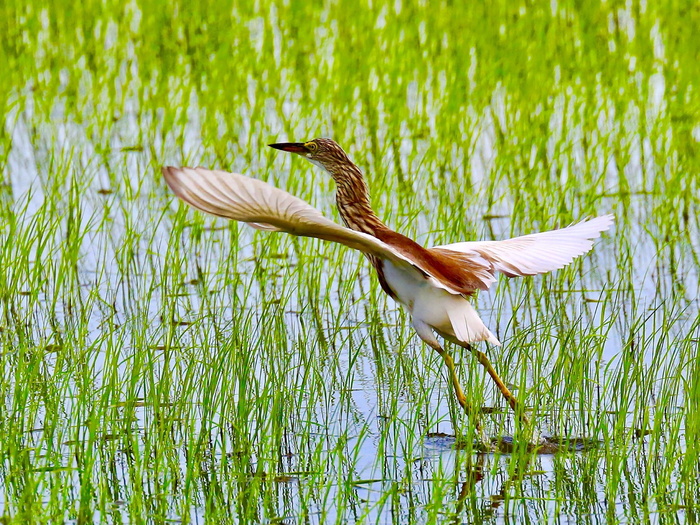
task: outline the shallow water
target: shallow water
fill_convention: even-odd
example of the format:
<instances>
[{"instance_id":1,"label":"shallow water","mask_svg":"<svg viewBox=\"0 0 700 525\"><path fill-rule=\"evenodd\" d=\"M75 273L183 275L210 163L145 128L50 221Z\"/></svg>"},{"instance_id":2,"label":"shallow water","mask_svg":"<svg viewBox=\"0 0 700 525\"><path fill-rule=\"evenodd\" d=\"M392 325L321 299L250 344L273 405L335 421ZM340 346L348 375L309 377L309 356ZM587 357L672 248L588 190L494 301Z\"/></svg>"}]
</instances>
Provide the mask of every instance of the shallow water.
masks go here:
<instances>
[{"instance_id":1,"label":"shallow water","mask_svg":"<svg viewBox=\"0 0 700 525\"><path fill-rule=\"evenodd\" d=\"M698 312L700 234L692 152L698 137L665 119L681 83L671 71L630 75L643 95L627 96L607 84L610 72L581 85L547 84L538 108L506 80L487 82L474 72L479 63L508 64L508 55L465 45L461 60L443 58L465 31L421 11L427 21L446 25L444 42L426 38L424 25L383 70L350 61L370 80L344 95L347 72L333 78L333 65L348 58L340 48L364 27L385 24L390 12L356 14L359 25L340 38L335 20L308 28L292 13L238 14L248 36L229 41L227 32L174 33L173 48L149 62L149 48L134 36L153 14L130 2L122 22L108 12L90 16L106 62L94 73L84 64L102 57L76 47L76 62L51 66L50 11L36 8L38 38L32 61L14 61L11 96L4 113L1 251L3 371L2 513L19 522L33 516L53 522L360 522L364 523L505 522L679 522L695 520L698 494L696 433ZM563 225L592 213L615 213L618 221L577 266L550 276L501 282L475 300L486 323L505 345L487 352L516 395L524 398L548 445L535 452L472 356L455 350L459 373L470 398L484 407L487 434L498 442L491 453L479 452L468 419L457 410L439 358L413 334L408 317L380 291L363 257L342 248L254 231L181 210L159 176L161 164L229 167L280 185L336 218L329 177L266 147L266 142L307 139L317 134L338 137L367 173L377 209L389 224L430 246L474 238L497 239ZM307 78L305 34L312 34L329 78ZM651 24L652 54L662 63L669 34ZM606 19L627 35L633 14L622 8ZM91 44L66 33L63 49ZM262 58L270 37L275 43L270 64ZM160 78L167 78L167 97L158 99ZM449 88L464 81L470 97ZM396 42L414 30L408 21ZM690 130L699 125L689 108Z\"/></svg>"},{"instance_id":2,"label":"shallow water","mask_svg":"<svg viewBox=\"0 0 700 525\"><path fill-rule=\"evenodd\" d=\"M323 405L303 407L318 433L299 437L292 431L285 435L276 474L257 471L255 455L249 459L257 482L276 495L259 516L294 520L303 513L311 523L339 519L385 523L428 521L436 505L458 520L539 521L588 519L634 521L639 504L627 495L654 482L644 464L650 452L642 435L629 450L606 450L616 444L592 430L601 426L583 424L574 411L566 419L570 434L560 443L551 437L537 453L530 453L510 433L494 439L496 453L476 453L456 445L448 401L450 394L437 359L411 335L408 320L390 301L378 300L384 335L398 330L400 346L390 339L385 345L390 366L411 366L424 383L415 386L430 400L417 417L408 415L417 405L409 391L387 394L371 343L376 336L364 306L373 276L356 254L342 253L348 272L357 273L353 283L336 292L338 276L324 273L325 260L342 252L334 249L304 263L319 265L317 282L322 298L322 331L327 309L342 308L341 325L328 335L347 396L329 391ZM166 266L172 225L161 218L163 197L152 199L158 176L133 163L141 177L153 177L144 196L125 202L121 191L99 192L114 187L107 178L96 177L81 189L82 227L87 231L77 266L78 287L110 304L107 310L96 305L82 312L89 317L83 347L88 349L94 389L103 388L105 371L126 377L131 370L128 354L144 350L133 345L146 341L157 346L147 356L154 376L161 376L168 365L167 351L158 350L160 323L177 322L182 333L207 338L218 348L237 327L224 290L232 285L219 277L207 280L213 302L208 305L224 333L212 334L197 280L202 276L215 276L233 241L239 242L235 261L227 264L245 280L254 274L263 257L255 242L265 243L263 235L241 230L233 240L226 227L203 230L198 252L193 259L185 237L183 252L186 259L172 320L163 319L163 304L172 299L156 284ZM614 381L629 338L629 321L624 313L599 315L597 310L620 286L632 286L635 305L619 300L619 308L648 312L636 336L641 342L637 365L646 368L646 382L661 382L676 356L656 361L654 348L698 328L692 304L674 302L675 315L668 316L666 291L674 288L674 275L660 273L653 235L632 223L622 223L597 245L574 280L576 289L543 291L565 297L565 313L588 337L604 333L605 341L592 359L601 382ZM511 355L520 351L512 347L513 331L527 326L526 344L536 343L549 310L536 281L532 290L517 282L501 283L495 291L478 295L479 310ZM30 220L46 202L42 178L32 173L30 160L38 155L26 141L27 132L20 119L12 129L13 145L7 161L10 179L18 204L27 201L22 220ZM312 320L304 297L293 286L284 298L284 321L293 353L293 341L307 332ZM256 339L267 322L259 304L280 299L249 279L236 306L257 320L249 335ZM54 341L51 317L70 325L68 304L55 304L53 312L40 296L32 326L37 340ZM271 284L286 280L281 275L299 265L286 240L264 263ZM109 481L113 493L130 493L129 455L118 449L106 455L119 466ZM625 284L618 275L614 238L633 238L634 265ZM236 432L222 429L210 435L215 446L214 463L225 461L225 453L235 454ZM147 403L141 409L137 398L131 437L147 443L146 431L154 418ZM686 518L684 505L651 499L644 504L644 512ZM689 253L679 249L676 265L683 272L685 289L697 288L697 271ZM626 417L611 399L597 398L596 414L612 413L634 429L639 415L632 409ZM123 364L112 366L99 348L105 337L122 346ZM146 338L140 340L121 330L105 332L105 326L137 325L136 316L143 319ZM508 236L508 219L498 218L482 222L496 239ZM543 431L556 431L561 418L541 412L535 419ZM96 231L90 222L122 205L122 215ZM239 498L245 494L247 481L238 474L238 482L216 480ZM189 471L187 438L172 467L181 473ZM68 396L59 401L67 422L75 421L77 405ZM623 474L610 495L608 455ZM492 416L505 432L513 432L512 420L503 409ZM39 411L30 442L46 443L42 431L43 411ZM177 491L169 495L164 495L170 517L179 519ZM70 466L73 444L68 427L60 452ZM194 522L206 519L211 510L194 504L188 516ZM74 130L71 149L90 152L89 143ZM226 415L210 411L206 427L225 425ZM260 362L249 370L262 381L273 371ZM201 473L201 491L225 473ZM643 214L644 199L631 199L630 215ZM470 355L462 355L460 365L481 376ZM111 504L117 515L129 516L120 495ZM682 484L674 473L664 494L675 494ZM102 442L121 441L125 435L105 430ZM77 491L81 483L76 467L68 467ZM51 128L47 143L69 131ZM326 465L329 471L307 473L308 465ZM155 469L146 475L152 482L165 474ZM135 224L139 233L132 243L125 242ZM194 391L190 402L196 405L207 402ZM504 350L489 351L498 366ZM489 385L489 403L501 404ZM320 197L323 208L332 206L328 195ZM202 431L201 422L194 418L187 423ZM44 361L49 368L57 361L49 355ZM230 513L243 512L229 501ZM5 497L5 508L12 508L12 498ZM133 251L124 260L124 246ZM167 399L160 410L167 414ZM395 404L387 407L387 395Z\"/></svg>"}]
</instances>

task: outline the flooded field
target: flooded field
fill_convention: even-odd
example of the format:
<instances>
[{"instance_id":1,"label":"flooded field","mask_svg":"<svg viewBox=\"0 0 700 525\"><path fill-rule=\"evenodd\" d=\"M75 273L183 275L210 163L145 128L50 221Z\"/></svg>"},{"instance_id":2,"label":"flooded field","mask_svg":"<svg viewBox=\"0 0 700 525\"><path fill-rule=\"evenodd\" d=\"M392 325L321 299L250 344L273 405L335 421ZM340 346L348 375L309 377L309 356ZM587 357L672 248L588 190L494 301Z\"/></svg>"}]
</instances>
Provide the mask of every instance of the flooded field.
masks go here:
<instances>
[{"instance_id":1,"label":"flooded field","mask_svg":"<svg viewBox=\"0 0 700 525\"><path fill-rule=\"evenodd\" d=\"M0 8L0 112L0 393L0 520L4 523L694 523L699 513L700 305L700 78L699 7L644 3L504 3L458 7L449 2L339 3L209 2L156 7L137 1L65 5L11 2ZM543 453L529 451L527 437L474 357L451 346L468 399L483 409L486 434L503 442L495 452L481 452L448 384L441 358L417 338L406 313L382 292L370 266L359 253L334 244L266 232L196 213L176 199L161 177L161 165L199 165L244 173L283 188L338 220L331 177L308 163L267 147L268 143L333 137L366 174L376 212L388 225L427 246L479 239L499 239L567 225L585 217L613 213L617 220L589 254L563 270L536 278L506 280L474 299L481 316L504 346L479 345L555 447Z\"/></svg>"}]
</instances>

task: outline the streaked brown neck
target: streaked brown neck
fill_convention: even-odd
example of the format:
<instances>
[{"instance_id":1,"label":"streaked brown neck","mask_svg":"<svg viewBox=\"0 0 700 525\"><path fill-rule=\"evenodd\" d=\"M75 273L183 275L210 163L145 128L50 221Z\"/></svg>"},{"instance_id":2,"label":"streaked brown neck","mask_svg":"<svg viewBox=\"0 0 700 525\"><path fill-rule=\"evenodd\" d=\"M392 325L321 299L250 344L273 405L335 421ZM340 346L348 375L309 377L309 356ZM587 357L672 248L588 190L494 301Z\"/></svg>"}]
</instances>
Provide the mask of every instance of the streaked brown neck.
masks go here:
<instances>
[{"instance_id":1,"label":"streaked brown neck","mask_svg":"<svg viewBox=\"0 0 700 525\"><path fill-rule=\"evenodd\" d=\"M343 221L348 228L365 233L376 235L377 231L387 228L374 212L371 206L368 187L359 168L349 161L333 166L329 170L336 183L336 201L339 212Z\"/></svg>"}]
</instances>

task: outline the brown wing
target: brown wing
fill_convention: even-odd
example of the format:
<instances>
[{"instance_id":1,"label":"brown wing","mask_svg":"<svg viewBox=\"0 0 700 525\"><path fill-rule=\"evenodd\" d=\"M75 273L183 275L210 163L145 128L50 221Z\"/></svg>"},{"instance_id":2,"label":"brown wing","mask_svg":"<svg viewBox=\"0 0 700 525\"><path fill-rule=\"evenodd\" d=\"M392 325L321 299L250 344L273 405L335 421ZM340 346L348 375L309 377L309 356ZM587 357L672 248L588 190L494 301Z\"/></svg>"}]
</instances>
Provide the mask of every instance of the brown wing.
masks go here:
<instances>
[{"instance_id":1,"label":"brown wing","mask_svg":"<svg viewBox=\"0 0 700 525\"><path fill-rule=\"evenodd\" d=\"M387 244L425 270L446 287L457 291L462 294L473 294L476 290L486 290L495 279L491 271L492 265L477 254L464 254L454 251L439 248L427 249L405 236L388 228L380 228L375 234L377 238Z\"/></svg>"},{"instance_id":2,"label":"brown wing","mask_svg":"<svg viewBox=\"0 0 700 525\"><path fill-rule=\"evenodd\" d=\"M184 168L164 167L162 171L167 183L178 197L197 209L217 216L244 222L256 228L271 231L283 231L294 235L312 237L340 243L363 252L372 258L388 260L400 267L416 273L416 279L425 278L433 285L453 294L467 293L464 286L452 287L448 274L439 264L432 263L432 258L424 249L417 245L424 255L414 256L406 251L406 246L395 246L376 237L341 226L326 218L317 210L305 202L262 181L238 174L202 168Z\"/></svg>"}]
</instances>

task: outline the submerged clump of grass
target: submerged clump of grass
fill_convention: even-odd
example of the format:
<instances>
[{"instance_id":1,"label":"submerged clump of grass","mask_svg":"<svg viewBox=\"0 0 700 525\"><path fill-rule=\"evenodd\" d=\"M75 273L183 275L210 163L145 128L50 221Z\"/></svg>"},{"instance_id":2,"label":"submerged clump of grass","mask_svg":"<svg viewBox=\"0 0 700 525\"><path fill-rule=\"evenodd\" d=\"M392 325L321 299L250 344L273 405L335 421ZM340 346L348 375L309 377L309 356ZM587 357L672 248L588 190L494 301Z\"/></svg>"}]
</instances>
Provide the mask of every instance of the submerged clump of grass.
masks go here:
<instances>
[{"instance_id":1,"label":"submerged clump of grass","mask_svg":"<svg viewBox=\"0 0 700 525\"><path fill-rule=\"evenodd\" d=\"M3 74L0 78L0 352L2 513L7 522L168 520L358 522L463 520L581 521L591 516L614 523L653 513L685 520L697 511L696 441L699 250L697 44L689 16L664 5L469 5L396 3L392 6L198 3L160 12L137 2L57 6L9 1L1 9ZM158 173L162 164L187 164L236 170L268 180L335 216L331 181L312 168L279 157L264 144L326 135L342 144L367 174L375 209L392 227L427 244L508 237L568 224L587 215L615 212L616 228L585 259L560 272L537 279L504 281L478 299L481 314L505 345L488 354L545 431L570 444L591 439L592 450L533 456L516 440L513 453L486 456L455 448L470 423L454 404L438 356L415 340L405 314L383 296L362 258L337 246L251 231L188 211L174 202ZM486 417L490 436L513 436L513 420L471 357L455 351L460 376L474 404L494 409Z\"/></svg>"}]
</instances>

